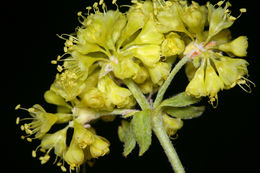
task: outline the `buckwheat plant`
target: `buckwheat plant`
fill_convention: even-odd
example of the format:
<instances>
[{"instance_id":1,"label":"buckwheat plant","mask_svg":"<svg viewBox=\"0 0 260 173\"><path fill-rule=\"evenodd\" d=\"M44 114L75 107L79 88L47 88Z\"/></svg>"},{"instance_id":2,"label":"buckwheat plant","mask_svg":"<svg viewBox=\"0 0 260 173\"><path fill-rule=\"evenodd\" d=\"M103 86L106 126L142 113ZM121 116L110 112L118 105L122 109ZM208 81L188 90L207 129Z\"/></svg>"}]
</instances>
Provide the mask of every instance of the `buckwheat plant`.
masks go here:
<instances>
[{"instance_id":1,"label":"buckwheat plant","mask_svg":"<svg viewBox=\"0 0 260 173\"><path fill-rule=\"evenodd\" d=\"M49 113L38 103L27 109L17 105L16 109L27 110L31 118L17 118L17 124L26 121L19 127L27 134L21 137L27 141L40 140L40 145L32 151L32 157L39 157L42 165L50 160L50 151L54 151L55 162L64 172L68 170L79 170L80 166L109 153L110 142L105 138L98 135L92 125L97 119L113 121L117 115L124 120L118 128L118 136L124 147L122 154L126 157L138 144L140 157L146 152L151 144L151 137L153 131L165 152L174 171L180 173L185 172L170 139L183 125L183 120L195 118L201 115L206 108L197 104L203 97L208 97L209 102L213 107L217 107L219 91L232 88L237 85L247 92L251 91L250 86L255 84L248 79L247 61L241 58L246 56L248 44L246 35L232 39L230 27L246 11L245 7L240 9L241 14L237 17L231 15L229 2L220 1L213 5L209 2L205 5L200 5L194 1L190 3L185 0L149 0L143 1L133 0L131 5L125 5L129 9L125 12L120 12L120 7L112 0L117 10L108 10L106 5L102 0L94 3L92 7L87 7L85 12L78 12L78 16L81 26L77 27L76 32L71 34L63 34L58 37L65 40L64 54L51 61L52 64L57 64L58 73L49 90L43 94L46 102L57 106L57 113ZM189 83L183 92L164 100L163 97L174 77L181 68L185 68L186 73ZM53 133L49 132L51 128L58 124L64 124L63 128ZM68 139L68 129L73 129L72 139Z\"/></svg>"}]
</instances>

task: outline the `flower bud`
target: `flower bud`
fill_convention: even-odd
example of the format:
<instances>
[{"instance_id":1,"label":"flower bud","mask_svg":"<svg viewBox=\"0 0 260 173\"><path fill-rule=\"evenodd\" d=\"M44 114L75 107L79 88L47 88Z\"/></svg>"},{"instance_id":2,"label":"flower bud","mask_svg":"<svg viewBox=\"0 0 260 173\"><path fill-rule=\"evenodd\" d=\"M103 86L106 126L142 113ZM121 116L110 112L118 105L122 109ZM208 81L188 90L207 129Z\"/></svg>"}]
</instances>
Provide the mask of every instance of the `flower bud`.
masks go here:
<instances>
[{"instance_id":1,"label":"flower bud","mask_svg":"<svg viewBox=\"0 0 260 173\"><path fill-rule=\"evenodd\" d=\"M171 32L166 36L166 38L163 42L161 46L162 51L162 55L168 57L166 56L179 55L184 51L185 45L183 39L182 41L180 37L177 33Z\"/></svg>"},{"instance_id":2,"label":"flower bud","mask_svg":"<svg viewBox=\"0 0 260 173\"><path fill-rule=\"evenodd\" d=\"M67 151L64 156L64 160L70 165L71 170L73 170L76 168L74 167L79 167L82 163L83 165L84 159L84 153L82 149L81 149L76 141L76 140L73 136L69 147Z\"/></svg>"},{"instance_id":3,"label":"flower bud","mask_svg":"<svg viewBox=\"0 0 260 173\"><path fill-rule=\"evenodd\" d=\"M109 141L108 141L104 138L100 136L97 136L96 134L95 139L94 144L93 142L90 146L90 152L93 158L97 158L101 156L103 156L108 153L109 153L109 145L110 145Z\"/></svg>"},{"instance_id":4,"label":"flower bud","mask_svg":"<svg viewBox=\"0 0 260 173\"><path fill-rule=\"evenodd\" d=\"M87 92L86 91L82 97L81 103L83 106L87 106L91 108L100 109L102 109L104 107L105 103L103 94L96 88L91 88L93 89L89 89Z\"/></svg>"},{"instance_id":5,"label":"flower bud","mask_svg":"<svg viewBox=\"0 0 260 173\"><path fill-rule=\"evenodd\" d=\"M76 120L72 121L74 122L74 134L73 134L75 139L77 142L80 148L84 149L85 148L89 145L93 143L94 141L94 134L92 132L85 128L84 127L80 122L79 124Z\"/></svg>"},{"instance_id":6,"label":"flower bud","mask_svg":"<svg viewBox=\"0 0 260 173\"><path fill-rule=\"evenodd\" d=\"M189 94L196 96L194 97L199 97L206 96L206 92L205 88L204 77L205 76L204 71L204 65L201 65L194 75L193 79L190 82L186 88L186 92Z\"/></svg>"},{"instance_id":7,"label":"flower bud","mask_svg":"<svg viewBox=\"0 0 260 173\"><path fill-rule=\"evenodd\" d=\"M205 23L206 23L207 17L207 10L205 6L201 6L197 3L193 1L192 0L192 4L189 6L185 6L181 11L181 16L183 21L188 27L190 31L194 33L199 34L203 31Z\"/></svg>"},{"instance_id":8,"label":"flower bud","mask_svg":"<svg viewBox=\"0 0 260 173\"><path fill-rule=\"evenodd\" d=\"M182 128L183 124L183 121L181 119L177 118L173 118L167 115L168 114L164 114L162 115L163 123L164 127L168 136L174 136L172 135L176 134L177 131Z\"/></svg>"},{"instance_id":9,"label":"flower bud","mask_svg":"<svg viewBox=\"0 0 260 173\"><path fill-rule=\"evenodd\" d=\"M98 89L105 95L106 99L107 100L120 108L122 108L129 107L129 103L133 103L130 105L133 106L134 105L132 100L133 100L132 94L128 89L118 86L110 77L106 76L104 78L100 79L98 85Z\"/></svg>"},{"instance_id":10,"label":"flower bud","mask_svg":"<svg viewBox=\"0 0 260 173\"><path fill-rule=\"evenodd\" d=\"M206 68L205 75L206 75L205 80L205 85L206 93L210 98L211 103L215 101L217 98L217 93L224 88L224 84L222 80L219 77L216 72L213 68L210 63L208 63Z\"/></svg>"},{"instance_id":11,"label":"flower bud","mask_svg":"<svg viewBox=\"0 0 260 173\"><path fill-rule=\"evenodd\" d=\"M67 149L66 142L67 127L65 127L65 128L56 132L52 134L47 134L42 138L41 145L40 143L41 148L46 150L49 149L54 148L54 152L57 156L62 157L66 150Z\"/></svg>"},{"instance_id":12,"label":"flower bud","mask_svg":"<svg viewBox=\"0 0 260 173\"><path fill-rule=\"evenodd\" d=\"M58 95L54 92L50 90L46 91L44 94L44 98L47 103L54 104L60 106L69 106L62 97Z\"/></svg>"},{"instance_id":13,"label":"flower bud","mask_svg":"<svg viewBox=\"0 0 260 173\"><path fill-rule=\"evenodd\" d=\"M162 84L164 80L166 80L168 76L171 69L170 65L167 63L162 62L158 62L155 66L155 67L148 68L148 69L152 82L155 84L161 85Z\"/></svg>"}]
</instances>

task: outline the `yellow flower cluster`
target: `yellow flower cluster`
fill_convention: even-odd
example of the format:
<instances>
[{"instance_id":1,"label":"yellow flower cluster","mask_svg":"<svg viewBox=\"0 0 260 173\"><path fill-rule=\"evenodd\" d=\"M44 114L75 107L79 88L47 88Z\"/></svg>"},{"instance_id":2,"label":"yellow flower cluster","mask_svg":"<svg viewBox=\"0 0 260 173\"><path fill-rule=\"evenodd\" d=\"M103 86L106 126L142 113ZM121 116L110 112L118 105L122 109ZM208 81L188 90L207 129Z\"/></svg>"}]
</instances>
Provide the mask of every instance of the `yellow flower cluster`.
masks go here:
<instances>
[{"instance_id":1,"label":"yellow flower cluster","mask_svg":"<svg viewBox=\"0 0 260 173\"><path fill-rule=\"evenodd\" d=\"M186 67L186 73L190 81L186 89L187 93L196 97L209 96L212 105L217 99L217 94L220 90L233 88L237 84L245 90L241 84L245 84L249 89L252 82L245 78L244 76L248 75L247 67L248 63L246 60L233 57L245 57L247 54L247 50L248 44L246 36L241 36L231 41L231 34L228 28L232 25L237 18L243 13L247 11L244 8L240 9L241 14L237 17L231 16L231 12L228 8L232 5L228 2L220 1L215 5L210 4L209 2L205 5L200 5L194 1L190 4L185 1L165 1L161 0L156 2L156 15L159 23L158 28L165 33L176 32L182 35L182 37L175 37L185 41L185 50L179 41L175 41L175 45L181 50L182 56L190 57L190 61ZM161 51L166 54L171 51L178 53L170 44L165 46L168 48ZM208 30L204 30L204 28L208 28Z\"/></svg>"},{"instance_id":2,"label":"yellow flower cluster","mask_svg":"<svg viewBox=\"0 0 260 173\"><path fill-rule=\"evenodd\" d=\"M64 54L51 62L57 65L58 73L50 88L44 95L46 102L57 106L57 113L48 113L41 106L37 104L27 110L32 118L23 118L32 122L21 125L21 130L28 134L22 137L30 142L34 139L40 139L41 143L32 154L34 158L38 149L46 154L40 158L42 165L50 159L49 152L53 149L55 154L59 158L57 165L61 167L62 171L66 171L64 161L69 165L71 170L76 169L86 161L103 156L109 152L109 141L102 137L97 135L91 125L92 121L101 117L102 111L112 115L114 110L128 110L135 107L136 101L130 90L125 87L124 80L132 80L143 94L150 94L148 98L157 91L167 78L177 57L189 57L189 61L186 66L186 73L190 82L186 88L186 93L198 97L209 96L212 105L217 98L217 94L220 90L232 88L236 85L248 84L249 80L244 77L248 74L247 67L248 63L246 60L233 57L243 57L247 55L248 42L246 36L241 36L231 41L231 34L228 29L237 18L232 17L228 8L232 5L228 2L222 7L224 2L220 1L215 5L210 4L200 5L194 1L190 4L185 0L151 0L142 1L134 0L128 11L123 13L118 10L107 10L106 4L102 1L94 3L93 7L87 7L87 13L78 12L78 16L82 26L78 27L75 33L69 35L65 34L58 36L65 40ZM168 136L174 135L183 125L182 120L163 115L162 119ZM53 133L49 132L54 124L67 124L64 128ZM72 138L67 147L68 129L74 128ZM246 9L240 9L241 13L246 12ZM18 104L17 109L23 109ZM16 124L19 124L19 117ZM208 27L208 31L203 29Z\"/></svg>"}]
</instances>

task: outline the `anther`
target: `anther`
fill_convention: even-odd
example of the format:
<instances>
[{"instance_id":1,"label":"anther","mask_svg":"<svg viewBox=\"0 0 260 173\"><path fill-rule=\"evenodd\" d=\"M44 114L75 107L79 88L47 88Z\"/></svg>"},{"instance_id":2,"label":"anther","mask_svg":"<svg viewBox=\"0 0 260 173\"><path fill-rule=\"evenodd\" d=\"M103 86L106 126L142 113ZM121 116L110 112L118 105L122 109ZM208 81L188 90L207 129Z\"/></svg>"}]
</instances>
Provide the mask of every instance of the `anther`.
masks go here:
<instances>
[{"instance_id":1,"label":"anther","mask_svg":"<svg viewBox=\"0 0 260 173\"><path fill-rule=\"evenodd\" d=\"M115 4L117 0L113 0L112 3L113 4Z\"/></svg>"},{"instance_id":2,"label":"anther","mask_svg":"<svg viewBox=\"0 0 260 173\"><path fill-rule=\"evenodd\" d=\"M224 2L225 1L220 1L216 4L219 6L221 6Z\"/></svg>"},{"instance_id":3,"label":"anther","mask_svg":"<svg viewBox=\"0 0 260 173\"><path fill-rule=\"evenodd\" d=\"M16 110L20 109L21 105L19 104L15 107L15 111Z\"/></svg>"},{"instance_id":4,"label":"anther","mask_svg":"<svg viewBox=\"0 0 260 173\"><path fill-rule=\"evenodd\" d=\"M82 16L82 12L80 10L77 14L77 16Z\"/></svg>"},{"instance_id":5,"label":"anther","mask_svg":"<svg viewBox=\"0 0 260 173\"><path fill-rule=\"evenodd\" d=\"M51 63L52 64L57 64L57 61L56 60L52 60Z\"/></svg>"},{"instance_id":6,"label":"anther","mask_svg":"<svg viewBox=\"0 0 260 173\"><path fill-rule=\"evenodd\" d=\"M36 158L36 151L34 150L32 150L32 157Z\"/></svg>"},{"instance_id":7,"label":"anther","mask_svg":"<svg viewBox=\"0 0 260 173\"><path fill-rule=\"evenodd\" d=\"M57 68L58 71L61 72L62 72L63 69L62 66L58 65Z\"/></svg>"},{"instance_id":8,"label":"anther","mask_svg":"<svg viewBox=\"0 0 260 173\"><path fill-rule=\"evenodd\" d=\"M26 138L28 142L32 142L32 139L27 137L28 138Z\"/></svg>"},{"instance_id":9,"label":"anther","mask_svg":"<svg viewBox=\"0 0 260 173\"><path fill-rule=\"evenodd\" d=\"M100 0L99 3L99 5L102 5L104 2L104 0Z\"/></svg>"},{"instance_id":10,"label":"anther","mask_svg":"<svg viewBox=\"0 0 260 173\"><path fill-rule=\"evenodd\" d=\"M242 8L241 7L240 12L243 13L247 12L246 8Z\"/></svg>"},{"instance_id":11,"label":"anther","mask_svg":"<svg viewBox=\"0 0 260 173\"><path fill-rule=\"evenodd\" d=\"M66 172L68 170L64 167L66 166L61 165L63 166L60 167L63 172Z\"/></svg>"},{"instance_id":12,"label":"anther","mask_svg":"<svg viewBox=\"0 0 260 173\"><path fill-rule=\"evenodd\" d=\"M16 120L16 124L18 125L20 121L20 117L17 117Z\"/></svg>"}]
</instances>

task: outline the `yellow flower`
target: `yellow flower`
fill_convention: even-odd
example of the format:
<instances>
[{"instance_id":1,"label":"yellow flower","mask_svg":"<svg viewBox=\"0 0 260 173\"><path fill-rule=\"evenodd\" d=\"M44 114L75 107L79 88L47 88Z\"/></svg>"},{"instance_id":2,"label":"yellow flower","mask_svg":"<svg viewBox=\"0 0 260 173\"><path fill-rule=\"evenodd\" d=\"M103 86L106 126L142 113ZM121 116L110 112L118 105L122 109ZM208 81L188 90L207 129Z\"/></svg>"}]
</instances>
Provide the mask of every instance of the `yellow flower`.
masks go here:
<instances>
[{"instance_id":1,"label":"yellow flower","mask_svg":"<svg viewBox=\"0 0 260 173\"><path fill-rule=\"evenodd\" d=\"M205 72L205 65L201 65L197 71L196 72L194 76L186 88L186 91L187 93L195 96L198 97L206 96L205 81L204 82L205 75L204 70Z\"/></svg>"},{"instance_id":2,"label":"yellow flower","mask_svg":"<svg viewBox=\"0 0 260 173\"><path fill-rule=\"evenodd\" d=\"M42 138L41 143L40 145L41 149L48 150L47 153L49 153L54 147L54 153L58 156L62 158L63 158L64 155L67 149L66 140L67 131L68 127L65 127L65 128L56 132L52 134L47 134Z\"/></svg>"},{"instance_id":3,"label":"yellow flower","mask_svg":"<svg viewBox=\"0 0 260 173\"><path fill-rule=\"evenodd\" d=\"M106 107L105 103L105 99L104 96L101 91L100 91L96 88L92 88L90 89L84 93L84 94L81 98L81 103L83 106L87 106L91 108L97 109L101 109Z\"/></svg>"},{"instance_id":4,"label":"yellow flower","mask_svg":"<svg viewBox=\"0 0 260 173\"><path fill-rule=\"evenodd\" d=\"M250 89L250 85L246 82L253 83L244 77L244 76L248 74L247 69L248 62L242 59L231 58L223 55L222 51L226 52L228 55L232 54L236 56L246 56L248 44L246 36L241 36L232 41L231 41L231 34L228 29L234 22L237 18L231 16L228 7L232 6L228 1L223 9L221 6L224 2L220 0L217 4L217 8L209 3L207 3L208 13L209 31L205 31L201 33L199 38L197 37L193 38L186 47L183 54L191 59L192 63L188 63L186 67L186 73L190 82L186 88L186 92L197 97L209 96L211 104L218 100L217 94L220 90L233 88L237 83L242 89L247 90L241 85L244 84ZM241 14L247 10L244 9L240 9Z\"/></svg>"},{"instance_id":5,"label":"yellow flower","mask_svg":"<svg viewBox=\"0 0 260 173\"><path fill-rule=\"evenodd\" d=\"M99 80L98 87L99 90L105 95L106 99L106 101L108 101L114 104L115 106L116 104L118 108L127 108L131 107L135 105L135 101L133 97L131 92L128 89L118 86L110 77L106 76Z\"/></svg>"},{"instance_id":6,"label":"yellow flower","mask_svg":"<svg viewBox=\"0 0 260 173\"><path fill-rule=\"evenodd\" d=\"M203 31L204 30L204 26L207 20L207 9L205 6L201 6L197 3L193 1L192 0L192 4L189 6L188 7L186 3L183 8L180 8L180 15L182 19L182 20L188 27L190 32L200 35Z\"/></svg>"},{"instance_id":7,"label":"yellow flower","mask_svg":"<svg viewBox=\"0 0 260 173\"><path fill-rule=\"evenodd\" d=\"M36 104L32 107L28 109L24 109L26 110L30 113L31 117L32 118L25 118L21 120L32 120L32 122L30 123L25 123L25 124L21 126L21 129L25 131L28 136L35 134L35 137L33 138L42 138L50 129L55 123L57 120L57 119L56 115L51 113L47 113L40 105ZM27 138L28 141L31 141L31 138ZM25 108L21 108L19 109L23 109Z\"/></svg>"},{"instance_id":8,"label":"yellow flower","mask_svg":"<svg viewBox=\"0 0 260 173\"><path fill-rule=\"evenodd\" d=\"M64 155L64 160L70 165L70 169L73 170L76 168L79 168L80 165L84 163L84 152L80 147L75 138L75 135L73 135L72 140L71 139L70 145L68 149Z\"/></svg>"},{"instance_id":9,"label":"yellow flower","mask_svg":"<svg viewBox=\"0 0 260 173\"><path fill-rule=\"evenodd\" d=\"M161 8L159 8L157 13L156 16L158 20L159 24L158 28L163 32L166 33L170 31L174 31L183 32L187 34L188 36L192 36L191 35L187 30L182 20L181 14L179 13L181 6L178 2L173 2L169 3L165 3L165 4L166 5Z\"/></svg>"},{"instance_id":10,"label":"yellow flower","mask_svg":"<svg viewBox=\"0 0 260 173\"><path fill-rule=\"evenodd\" d=\"M177 118L173 118L167 115L168 114L163 114L162 117L164 127L168 136L174 136L172 135L176 134L177 131L182 128L183 124L183 121L181 119Z\"/></svg>"},{"instance_id":11,"label":"yellow flower","mask_svg":"<svg viewBox=\"0 0 260 173\"><path fill-rule=\"evenodd\" d=\"M51 85L50 90L54 92L58 95L59 95L65 99L65 101L72 101L82 92L85 87L85 86L82 80L79 80L77 74L68 70L65 70L63 73L59 74L56 75L56 78L53 84Z\"/></svg>"},{"instance_id":12,"label":"yellow flower","mask_svg":"<svg viewBox=\"0 0 260 173\"><path fill-rule=\"evenodd\" d=\"M74 137L77 142L82 149L86 148L86 147L94 142L94 134L92 132L85 128L84 127L83 125L75 120L73 121L74 133Z\"/></svg>"},{"instance_id":13,"label":"yellow flower","mask_svg":"<svg viewBox=\"0 0 260 173\"><path fill-rule=\"evenodd\" d=\"M218 49L226 52L230 52L236 56L242 57L247 55L247 51L248 45L247 37L245 36L240 36L234 40L230 42L219 45Z\"/></svg>"},{"instance_id":14,"label":"yellow flower","mask_svg":"<svg viewBox=\"0 0 260 173\"><path fill-rule=\"evenodd\" d=\"M64 59L64 69L74 75L73 78L75 84L79 90L68 93L64 93L64 91L56 91L59 89L54 90L68 101L74 100L76 94L81 94L80 82L84 81L88 76L90 70L95 70L94 68L102 67L101 68L99 77L101 78L112 72L117 78L121 79L134 78L143 71L142 68L147 66L151 67L160 61L160 45L164 38L163 34L157 30L155 19L150 15L153 10L152 2L146 1L144 2L136 2L136 4L132 5L128 12L124 13L119 12L119 10L114 11L112 10L107 11L103 7L104 13L101 13L97 5L93 6L95 13L91 14L86 17L79 13L79 16L84 19L82 22L83 26L77 30L76 36L70 35L68 39L61 37L66 40L67 40L65 44L65 52L71 56ZM56 88L62 88L59 84ZM64 90L69 91L69 88ZM141 61L137 61L138 58Z\"/></svg>"},{"instance_id":15,"label":"yellow flower","mask_svg":"<svg viewBox=\"0 0 260 173\"><path fill-rule=\"evenodd\" d=\"M109 151L109 145L110 145L109 141L104 138L100 136L97 136L96 134L94 142L90 145L90 151L91 155L93 158L97 158L101 156L103 156L108 153L109 153L110 149Z\"/></svg>"},{"instance_id":16,"label":"yellow flower","mask_svg":"<svg viewBox=\"0 0 260 173\"><path fill-rule=\"evenodd\" d=\"M165 79L167 79L168 76L170 72L171 68L169 64L164 62L158 62L155 66L155 67L148 68L148 69L150 76L151 79L154 84L156 84L161 85Z\"/></svg>"},{"instance_id":17,"label":"yellow flower","mask_svg":"<svg viewBox=\"0 0 260 173\"><path fill-rule=\"evenodd\" d=\"M162 55L168 57L166 56L179 55L184 51L185 48L185 46L184 42L178 34L173 32L170 32L170 33L166 35L166 39L163 42L161 46Z\"/></svg>"},{"instance_id":18,"label":"yellow flower","mask_svg":"<svg viewBox=\"0 0 260 173\"><path fill-rule=\"evenodd\" d=\"M58 95L54 92L50 90L46 91L44 94L44 98L47 103L54 104L60 106L64 106L70 108L72 107L67 103L65 102L64 98L63 98L59 95Z\"/></svg>"},{"instance_id":19,"label":"yellow flower","mask_svg":"<svg viewBox=\"0 0 260 173\"><path fill-rule=\"evenodd\" d=\"M224 84L222 80L219 77L216 72L213 68L211 64L210 65L210 61L208 58L207 62L208 61L205 73L205 82L206 96L207 94L210 98L211 103L213 104L213 103L217 98L217 93L224 88Z\"/></svg>"},{"instance_id":20,"label":"yellow flower","mask_svg":"<svg viewBox=\"0 0 260 173\"><path fill-rule=\"evenodd\" d=\"M218 72L219 76L224 83L225 87L225 89L229 89L233 87L237 84L242 83L239 81L245 81L246 79L242 76L244 76L248 75L248 71L247 68L248 62L245 60L241 59L237 59L224 56L220 56L219 59L214 59L214 63Z\"/></svg>"},{"instance_id":21,"label":"yellow flower","mask_svg":"<svg viewBox=\"0 0 260 173\"><path fill-rule=\"evenodd\" d=\"M223 9L221 6L223 3L223 1L221 1L216 5L220 6L217 8L208 2L207 4L208 12L209 30L209 32L207 40L208 41L215 35L219 33L221 31L225 29L230 27L238 17L230 16L231 12L228 8L232 5L228 2L225 3L225 7ZM241 14L242 13L247 11L246 10L240 9Z\"/></svg>"}]
</instances>

